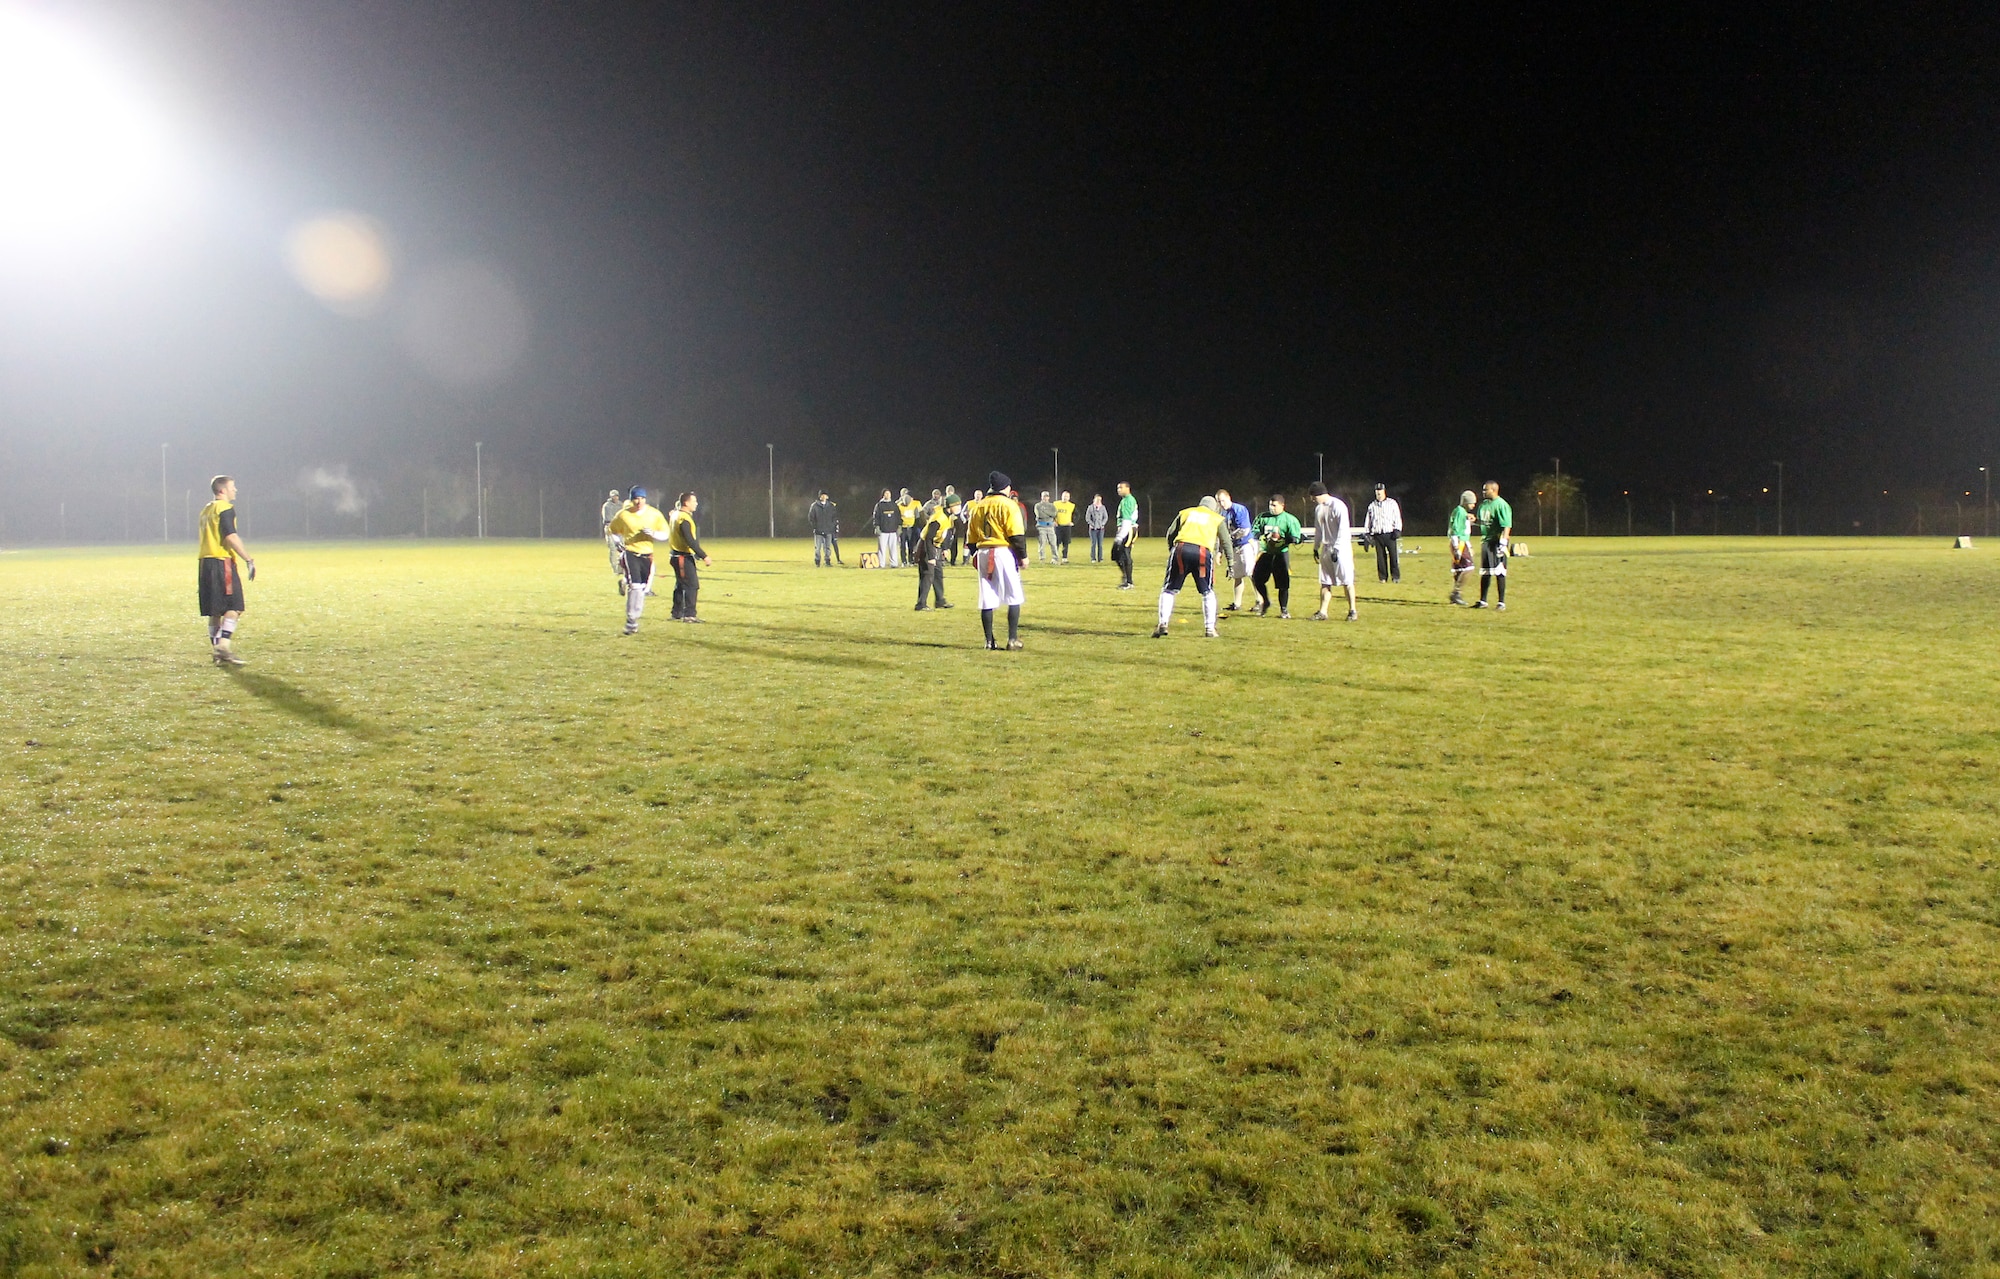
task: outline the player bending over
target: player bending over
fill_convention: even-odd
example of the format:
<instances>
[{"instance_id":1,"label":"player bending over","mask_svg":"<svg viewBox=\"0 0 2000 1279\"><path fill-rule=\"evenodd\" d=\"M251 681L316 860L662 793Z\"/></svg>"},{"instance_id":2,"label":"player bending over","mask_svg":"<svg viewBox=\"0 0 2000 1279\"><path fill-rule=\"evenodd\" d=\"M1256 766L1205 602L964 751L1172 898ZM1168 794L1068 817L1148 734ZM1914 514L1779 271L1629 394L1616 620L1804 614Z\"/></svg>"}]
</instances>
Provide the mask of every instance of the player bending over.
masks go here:
<instances>
[{"instance_id":1,"label":"player bending over","mask_svg":"<svg viewBox=\"0 0 2000 1279\"><path fill-rule=\"evenodd\" d=\"M1165 583L1158 602L1158 623L1153 638L1166 637L1178 593L1191 575L1201 597L1205 636L1213 637L1217 635L1218 599L1213 590L1213 574L1216 563L1227 563L1231 552L1223 516L1215 496L1204 496L1197 506L1184 509L1176 516L1166 535L1170 547Z\"/></svg>"},{"instance_id":2,"label":"player bending over","mask_svg":"<svg viewBox=\"0 0 2000 1279\"><path fill-rule=\"evenodd\" d=\"M212 501L201 511L198 536L198 592L200 613L207 619L213 663L219 666L239 666L245 663L233 648L233 638L239 618L246 608L243 578L255 579L257 569L238 532L234 502L238 490L232 477L222 474L211 479ZM237 558L242 560L243 570L236 569Z\"/></svg>"}]
</instances>

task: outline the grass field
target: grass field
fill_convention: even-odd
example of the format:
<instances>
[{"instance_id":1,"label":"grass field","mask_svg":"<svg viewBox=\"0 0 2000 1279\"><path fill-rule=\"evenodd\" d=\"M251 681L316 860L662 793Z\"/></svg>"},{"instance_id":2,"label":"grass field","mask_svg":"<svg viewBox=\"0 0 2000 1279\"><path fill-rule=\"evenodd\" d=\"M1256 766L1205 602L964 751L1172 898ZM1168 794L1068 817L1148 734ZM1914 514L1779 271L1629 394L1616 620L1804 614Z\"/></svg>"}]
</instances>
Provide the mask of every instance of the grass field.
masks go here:
<instances>
[{"instance_id":1,"label":"grass field","mask_svg":"<svg viewBox=\"0 0 2000 1279\"><path fill-rule=\"evenodd\" d=\"M915 614L906 573L814 572L802 543L721 543L696 629L668 624L664 598L632 639L595 543L261 545L239 673L209 668L187 550L0 554L0 1274L267 1275L1051 1274L2000 1275L2000 565L1932 542L1536 539L1503 616L1444 608L1444 563L1429 542L1397 588L1365 586L1358 625L1233 619L1208 641L1189 602L1170 640L1149 641L1159 549L1122 594L1107 567L1030 568L1023 654L982 652L967 570L951 576L956 612Z\"/></svg>"}]
</instances>

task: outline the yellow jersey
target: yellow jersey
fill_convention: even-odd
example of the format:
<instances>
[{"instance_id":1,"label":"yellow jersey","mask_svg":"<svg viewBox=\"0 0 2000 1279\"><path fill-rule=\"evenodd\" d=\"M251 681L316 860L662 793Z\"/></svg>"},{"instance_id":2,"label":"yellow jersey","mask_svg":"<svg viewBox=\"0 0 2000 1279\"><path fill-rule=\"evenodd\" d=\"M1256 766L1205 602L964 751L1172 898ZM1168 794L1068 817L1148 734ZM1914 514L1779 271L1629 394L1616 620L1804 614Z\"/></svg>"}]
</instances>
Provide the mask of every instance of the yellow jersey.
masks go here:
<instances>
[{"instance_id":1,"label":"yellow jersey","mask_svg":"<svg viewBox=\"0 0 2000 1279\"><path fill-rule=\"evenodd\" d=\"M1174 539L1175 544L1190 544L1212 548L1217 545L1223 525L1223 516L1218 512L1196 506L1182 510L1176 518L1177 528Z\"/></svg>"},{"instance_id":2,"label":"yellow jersey","mask_svg":"<svg viewBox=\"0 0 2000 1279\"><path fill-rule=\"evenodd\" d=\"M1068 527L1072 525L1076 504L1072 501L1059 500L1054 503L1056 515L1056 523L1058 527Z\"/></svg>"},{"instance_id":3,"label":"yellow jersey","mask_svg":"<svg viewBox=\"0 0 2000 1279\"><path fill-rule=\"evenodd\" d=\"M942 545L955 522L955 517L941 506L935 509L930 519L923 529L922 536L934 545Z\"/></svg>"},{"instance_id":4,"label":"yellow jersey","mask_svg":"<svg viewBox=\"0 0 2000 1279\"><path fill-rule=\"evenodd\" d=\"M1012 537L1025 537L1025 523L1018 502L1003 492L982 498L972 505L967 531L968 542L976 549L1008 546Z\"/></svg>"},{"instance_id":5,"label":"yellow jersey","mask_svg":"<svg viewBox=\"0 0 2000 1279\"><path fill-rule=\"evenodd\" d=\"M896 503L896 507L900 514L902 527L912 527L915 523L916 517L921 508L922 504L913 498Z\"/></svg>"},{"instance_id":6,"label":"yellow jersey","mask_svg":"<svg viewBox=\"0 0 2000 1279\"><path fill-rule=\"evenodd\" d=\"M607 531L622 538L628 551L645 556L653 555L655 544L667 541L668 527L667 520L658 508L649 506L636 510L629 505L618 512L607 527Z\"/></svg>"},{"instance_id":7,"label":"yellow jersey","mask_svg":"<svg viewBox=\"0 0 2000 1279\"><path fill-rule=\"evenodd\" d=\"M202 509L198 525L198 559L234 559L235 555L223 539L236 532L236 515L233 503L218 497Z\"/></svg>"},{"instance_id":8,"label":"yellow jersey","mask_svg":"<svg viewBox=\"0 0 2000 1279\"><path fill-rule=\"evenodd\" d=\"M686 554L695 554L698 547L698 532L693 514L687 510L675 509L668 518L670 527L668 544L671 551Z\"/></svg>"}]
</instances>

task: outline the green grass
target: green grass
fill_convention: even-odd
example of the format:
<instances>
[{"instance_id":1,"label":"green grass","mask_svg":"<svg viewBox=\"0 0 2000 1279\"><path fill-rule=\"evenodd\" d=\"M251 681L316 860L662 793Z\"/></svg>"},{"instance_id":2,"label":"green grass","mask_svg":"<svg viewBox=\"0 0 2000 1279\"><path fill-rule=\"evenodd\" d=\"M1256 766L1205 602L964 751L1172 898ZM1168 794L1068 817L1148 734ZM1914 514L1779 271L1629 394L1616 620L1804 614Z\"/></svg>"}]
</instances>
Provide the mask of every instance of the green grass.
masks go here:
<instances>
[{"instance_id":1,"label":"green grass","mask_svg":"<svg viewBox=\"0 0 2000 1279\"><path fill-rule=\"evenodd\" d=\"M1233 619L1209 642L1192 619L1149 641L1158 549L1129 594L1103 568L1030 569L1023 654L981 652L968 571L952 574L955 613L914 614L908 574L812 571L801 543L722 543L695 631L666 623L664 598L632 640L594 543L262 545L238 674L208 667L188 553L8 553L0 566L0 1274L218 1275L815 1273L1120 1274L1996 1275L2000 1265L2000 780L2000 568L1924 542L1536 539L1504 616L1445 608L1441 547L1426 541L1401 588L1365 587L1359 625Z\"/></svg>"}]
</instances>

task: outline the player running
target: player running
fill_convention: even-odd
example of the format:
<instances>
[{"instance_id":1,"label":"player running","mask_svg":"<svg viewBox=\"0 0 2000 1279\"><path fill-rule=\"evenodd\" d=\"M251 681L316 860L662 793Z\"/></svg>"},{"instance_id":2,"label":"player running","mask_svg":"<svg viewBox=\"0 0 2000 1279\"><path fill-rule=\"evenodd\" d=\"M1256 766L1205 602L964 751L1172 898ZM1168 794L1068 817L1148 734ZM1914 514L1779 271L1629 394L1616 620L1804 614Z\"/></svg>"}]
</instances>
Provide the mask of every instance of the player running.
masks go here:
<instances>
[{"instance_id":1,"label":"player running","mask_svg":"<svg viewBox=\"0 0 2000 1279\"><path fill-rule=\"evenodd\" d=\"M1227 607L1230 612L1240 611L1246 582L1252 573L1260 551L1253 535L1253 522L1249 508L1244 504L1235 502L1227 489L1218 489L1216 496L1219 510L1224 519L1229 549L1226 564L1226 572L1234 587L1232 602Z\"/></svg>"},{"instance_id":2,"label":"player running","mask_svg":"<svg viewBox=\"0 0 2000 1279\"><path fill-rule=\"evenodd\" d=\"M1480 598L1472 607L1485 609L1489 583L1495 584L1497 592L1497 610L1505 611L1506 582L1512 519L1511 507L1500 495L1497 481L1487 481L1483 487L1484 498L1479 504L1476 512L1479 529L1483 539L1480 563Z\"/></svg>"},{"instance_id":3,"label":"player running","mask_svg":"<svg viewBox=\"0 0 2000 1279\"><path fill-rule=\"evenodd\" d=\"M1124 590L1134 589L1132 549L1137 537L1138 504L1128 482L1120 481L1116 487L1119 498L1116 516L1116 527L1111 554L1112 562L1121 570L1122 578L1117 589Z\"/></svg>"},{"instance_id":4,"label":"player running","mask_svg":"<svg viewBox=\"0 0 2000 1279\"><path fill-rule=\"evenodd\" d=\"M198 601L201 614L207 621L213 663L218 666L242 666L245 660L233 650L233 637L240 617L246 608L243 578L255 579L257 569L238 532L235 502L237 487L231 476L219 475L211 480L212 501L200 512L198 531ZM236 569L237 558L242 559L243 570Z\"/></svg>"},{"instance_id":5,"label":"player running","mask_svg":"<svg viewBox=\"0 0 2000 1279\"><path fill-rule=\"evenodd\" d=\"M1224 521L1216 497L1205 495L1197 506L1184 509L1176 516L1166 535L1170 547L1166 578L1158 603L1158 624L1152 638L1167 636L1178 592L1191 576L1201 597L1205 636L1217 636L1218 600L1213 588L1214 565L1226 561L1230 553Z\"/></svg>"},{"instance_id":6,"label":"player running","mask_svg":"<svg viewBox=\"0 0 2000 1279\"><path fill-rule=\"evenodd\" d=\"M1344 501L1329 494L1322 483L1315 481L1308 490L1315 503L1315 536L1317 541L1321 584L1319 608L1311 620L1328 621L1327 607L1334 587L1343 588L1349 606L1346 621L1357 621L1354 568L1350 514Z\"/></svg>"},{"instance_id":7,"label":"player running","mask_svg":"<svg viewBox=\"0 0 2000 1279\"><path fill-rule=\"evenodd\" d=\"M1450 513L1447 530L1451 557L1452 588L1448 603L1455 605L1464 605L1463 588L1468 576L1476 569L1471 531L1472 513L1476 503L1476 495L1469 489L1461 493L1457 504Z\"/></svg>"},{"instance_id":8,"label":"player running","mask_svg":"<svg viewBox=\"0 0 2000 1279\"><path fill-rule=\"evenodd\" d=\"M709 565L712 559L699 542L694 514L699 505L697 495L690 491L678 495L674 511L669 518L669 558L675 581L672 599L672 619L696 624L703 621L697 615L699 576L696 564Z\"/></svg>"},{"instance_id":9,"label":"player running","mask_svg":"<svg viewBox=\"0 0 2000 1279\"><path fill-rule=\"evenodd\" d=\"M974 549L973 560L979 581L978 592L986 649L1000 649L994 635L994 611L1003 605L1007 608L1008 628L1007 650L1023 649L1018 633L1019 618L1024 596L1020 572L1026 561L1026 527L1018 500L1011 491L1011 480L1002 472L989 473L986 496L974 504L968 523L968 541Z\"/></svg>"},{"instance_id":10,"label":"player running","mask_svg":"<svg viewBox=\"0 0 2000 1279\"><path fill-rule=\"evenodd\" d=\"M1261 617L1269 611L1270 599L1267 582L1276 581L1281 618L1289 621L1289 549L1305 540L1303 530L1297 519L1285 510L1283 494L1274 494L1269 498L1267 513L1259 516L1253 526L1253 542L1259 553L1251 576L1259 601L1254 612Z\"/></svg>"},{"instance_id":11,"label":"player running","mask_svg":"<svg viewBox=\"0 0 2000 1279\"><path fill-rule=\"evenodd\" d=\"M658 509L648 504L649 493L644 487L634 486L628 490L629 500L607 525L607 532L621 565L626 605L625 635L637 634L646 596L651 593L655 549L668 541L668 521Z\"/></svg>"}]
</instances>

